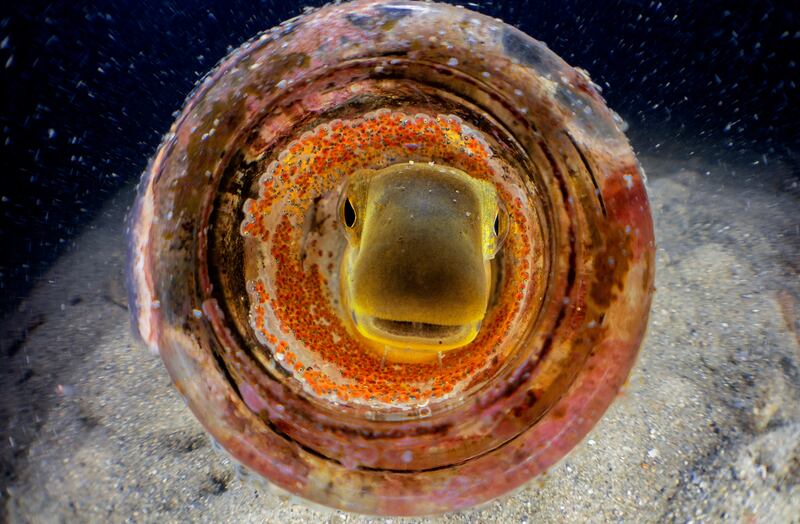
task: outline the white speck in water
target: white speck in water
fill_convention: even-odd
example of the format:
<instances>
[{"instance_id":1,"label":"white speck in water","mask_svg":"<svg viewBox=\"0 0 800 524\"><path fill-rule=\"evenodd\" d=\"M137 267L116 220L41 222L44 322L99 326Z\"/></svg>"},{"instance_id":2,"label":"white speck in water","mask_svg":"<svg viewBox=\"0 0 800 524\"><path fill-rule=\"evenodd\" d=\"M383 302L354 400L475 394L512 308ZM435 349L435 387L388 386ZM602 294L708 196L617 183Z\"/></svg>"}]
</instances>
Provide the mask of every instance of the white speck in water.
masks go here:
<instances>
[{"instance_id":1,"label":"white speck in water","mask_svg":"<svg viewBox=\"0 0 800 524\"><path fill-rule=\"evenodd\" d=\"M51 129L48 129L48 138L51 139L55 137L56 136L56 132L53 128L49 128Z\"/></svg>"},{"instance_id":2,"label":"white speck in water","mask_svg":"<svg viewBox=\"0 0 800 524\"><path fill-rule=\"evenodd\" d=\"M467 211L466 213L465 211L465 215L468 217L472 216L471 215L471 212Z\"/></svg>"},{"instance_id":3,"label":"white speck in water","mask_svg":"<svg viewBox=\"0 0 800 524\"><path fill-rule=\"evenodd\" d=\"M624 175L623 177L626 183L626 187L630 190L633 186L632 176L630 175Z\"/></svg>"},{"instance_id":4,"label":"white speck in water","mask_svg":"<svg viewBox=\"0 0 800 524\"><path fill-rule=\"evenodd\" d=\"M202 311L201 311L197 309L193 309L193 311L192 312L194 317L198 319L202 317Z\"/></svg>"},{"instance_id":5,"label":"white speck in water","mask_svg":"<svg viewBox=\"0 0 800 524\"><path fill-rule=\"evenodd\" d=\"M287 85L287 81L285 79L280 81L275 85L280 89L285 89Z\"/></svg>"},{"instance_id":6,"label":"white speck in water","mask_svg":"<svg viewBox=\"0 0 800 524\"><path fill-rule=\"evenodd\" d=\"M459 62L457 61L459 60L454 57L452 57L448 60L447 64L452 67L453 67L457 66Z\"/></svg>"},{"instance_id":7,"label":"white speck in water","mask_svg":"<svg viewBox=\"0 0 800 524\"><path fill-rule=\"evenodd\" d=\"M73 386L68 385L58 384L55 389L56 394L59 396L70 396L74 394L75 390Z\"/></svg>"},{"instance_id":8,"label":"white speck in water","mask_svg":"<svg viewBox=\"0 0 800 524\"><path fill-rule=\"evenodd\" d=\"M408 463L413 459L413 455L412 451L408 450L407 450L403 452L402 457L403 462Z\"/></svg>"}]
</instances>

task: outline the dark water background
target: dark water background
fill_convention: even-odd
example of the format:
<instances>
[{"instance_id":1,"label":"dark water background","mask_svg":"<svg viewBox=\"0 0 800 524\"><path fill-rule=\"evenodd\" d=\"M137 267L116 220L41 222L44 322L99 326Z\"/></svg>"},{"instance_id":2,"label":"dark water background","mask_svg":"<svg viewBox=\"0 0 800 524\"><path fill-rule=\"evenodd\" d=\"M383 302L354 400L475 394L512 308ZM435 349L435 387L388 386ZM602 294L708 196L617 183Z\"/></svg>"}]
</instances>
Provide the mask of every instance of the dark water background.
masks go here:
<instances>
[{"instance_id":1,"label":"dark water background","mask_svg":"<svg viewBox=\"0 0 800 524\"><path fill-rule=\"evenodd\" d=\"M24 296L50 262L62 253L108 198L139 176L195 82L232 49L259 32L303 11L301 5L282 0L252 1L112 1L4 2L0 8L0 161L3 170L0 188L0 312L9 310ZM778 161L790 166L789 179L798 178L799 118L800 5L791 3L710 1L681 2L639 1L521 1L459 3L515 25L545 43L571 64L588 70L610 105L632 125L629 133L637 151L648 153L663 147L666 142L689 144L723 158L746 157L767 166ZM315 7L324 2L304 2Z\"/></svg>"}]
</instances>

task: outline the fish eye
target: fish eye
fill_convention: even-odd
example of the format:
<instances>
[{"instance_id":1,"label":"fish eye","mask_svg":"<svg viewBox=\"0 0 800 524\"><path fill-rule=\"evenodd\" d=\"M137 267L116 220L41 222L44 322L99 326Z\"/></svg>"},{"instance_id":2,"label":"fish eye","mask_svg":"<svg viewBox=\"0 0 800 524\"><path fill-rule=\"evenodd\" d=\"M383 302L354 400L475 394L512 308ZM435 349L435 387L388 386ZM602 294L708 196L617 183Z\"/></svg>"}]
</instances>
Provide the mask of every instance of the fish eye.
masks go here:
<instances>
[{"instance_id":1,"label":"fish eye","mask_svg":"<svg viewBox=\"0 0 800 524\"><path fill-rule=\"evenodd\" d=\"M494 237L494 252L492 256L499 252L503 245L509 232L510 222L510 217L506 207L502 200L498 200L497 205L498 205L492 229L492 233Z\"/></svg>"},{"instance_id":2,"label":"fish eye","mask_svg":"<svg viewBox=\"0 0 800 524\"><path fill-rule=\"evenodd\" d=\"M349 198L345 198L343 205L343 217L344 223L346 227L351 228L355 225L356 219L356 213L354 208Z\"/></svg>"}]
</instances>

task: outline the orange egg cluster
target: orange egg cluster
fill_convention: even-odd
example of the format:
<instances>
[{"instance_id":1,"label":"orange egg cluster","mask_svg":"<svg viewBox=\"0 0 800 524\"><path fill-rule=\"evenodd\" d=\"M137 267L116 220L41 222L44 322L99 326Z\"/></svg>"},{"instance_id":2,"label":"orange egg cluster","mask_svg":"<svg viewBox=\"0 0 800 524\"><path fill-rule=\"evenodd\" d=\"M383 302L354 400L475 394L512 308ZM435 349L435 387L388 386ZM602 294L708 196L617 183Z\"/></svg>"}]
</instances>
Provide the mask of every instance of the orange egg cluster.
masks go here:
<instances>
[{"instance_id":1,"label":"orange egg cluster","mask_svg":"<svg viewBox=\"0 0 800 524\"><path fill-rule=\"evenodd\" d=\"M497 167L486 142L454 116L409 115L382 110L351 121L333 121L301 136L279 155L259 182L259 198L247 201L241 234L264 244L274 263L272 275L261 275L250 284L251 324L268 347L276 363L303 381L316 395L389 404L416 402L443 396L492 365L529 291L531 249L522 201L498 186L512 217L504 258L504 276L499 303L491 309L476 340L434 362L410 364L385 363L348 324L340 315L329 290L328 280L336 270L331 263L319 266L326 253L310 264L301 257L302 221L314 198L336 189L347 175L363 168L377 169L403 161L433 162L453 166L481 179L497 180ZM301 343L302 350L291 345Z\"/></svg>"}]
</instances>

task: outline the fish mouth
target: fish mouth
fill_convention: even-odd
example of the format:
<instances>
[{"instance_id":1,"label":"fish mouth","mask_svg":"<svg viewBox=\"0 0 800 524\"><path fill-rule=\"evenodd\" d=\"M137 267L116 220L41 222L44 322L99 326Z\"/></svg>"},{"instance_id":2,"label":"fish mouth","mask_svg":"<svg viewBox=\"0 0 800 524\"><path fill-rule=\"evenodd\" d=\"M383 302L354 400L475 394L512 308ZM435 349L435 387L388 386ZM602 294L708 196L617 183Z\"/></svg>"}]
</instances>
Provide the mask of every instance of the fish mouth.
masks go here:
<instances>
[{"instance_id":1,"label":"fish mouth","mask_svg":"<svg viewBox=\"0 0 800 524\"><path fill-rule=\"evenodd\" d=\"M364 316L353 313L353 319L359 332L368 339L400 349L404 348L429 352L445 351L461 347L474 340L481 327L481 320L470 323L458 325L447 325L424 322L391 319L369 316Z\"/></svg>"}]
</instances>

